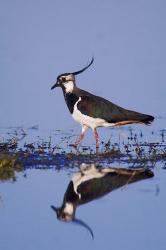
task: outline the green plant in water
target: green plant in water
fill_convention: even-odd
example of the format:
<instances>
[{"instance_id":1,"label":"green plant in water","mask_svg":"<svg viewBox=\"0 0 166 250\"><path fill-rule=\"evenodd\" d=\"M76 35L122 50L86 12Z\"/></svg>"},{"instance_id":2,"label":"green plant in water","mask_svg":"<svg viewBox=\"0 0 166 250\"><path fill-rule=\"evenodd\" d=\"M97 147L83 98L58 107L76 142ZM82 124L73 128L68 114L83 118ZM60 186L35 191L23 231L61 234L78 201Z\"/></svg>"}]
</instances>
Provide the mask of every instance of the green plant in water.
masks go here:
<instances>
[{"instance_id":1,"label":"green plant in water","mask_svg":"<svg viewBox=\"0 0 166 250\"><path fill-rule=\"evenodd\" d=\"M0 155L0 181L4 181L9 180L16 181L16 172L19 172L23 170L23 168L21 164L17 162L17 158L14 156L7 155L3 154L5 155Z\"/></svg>"}]
</instances>

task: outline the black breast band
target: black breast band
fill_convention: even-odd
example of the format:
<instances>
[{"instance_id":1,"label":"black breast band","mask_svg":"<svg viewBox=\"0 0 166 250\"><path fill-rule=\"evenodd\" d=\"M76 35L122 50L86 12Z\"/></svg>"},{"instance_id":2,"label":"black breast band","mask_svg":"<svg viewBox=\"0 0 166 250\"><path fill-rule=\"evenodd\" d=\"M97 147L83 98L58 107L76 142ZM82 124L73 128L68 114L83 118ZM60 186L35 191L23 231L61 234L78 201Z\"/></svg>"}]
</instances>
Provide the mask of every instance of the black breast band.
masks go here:
<instances>
[{"instance_id":1,"label":"black breast band","mask_svg":"<svg viewBox=\"0 0 166 250\"><path fill-rule=\"evenodd\" d=\"M71 114L72 112L73 114L74 108L74 106L77 101L78 101L79 97L72 93L68 94L70 93L67 93L64 95L66 103Z\"/></svg>"}]
</instances>

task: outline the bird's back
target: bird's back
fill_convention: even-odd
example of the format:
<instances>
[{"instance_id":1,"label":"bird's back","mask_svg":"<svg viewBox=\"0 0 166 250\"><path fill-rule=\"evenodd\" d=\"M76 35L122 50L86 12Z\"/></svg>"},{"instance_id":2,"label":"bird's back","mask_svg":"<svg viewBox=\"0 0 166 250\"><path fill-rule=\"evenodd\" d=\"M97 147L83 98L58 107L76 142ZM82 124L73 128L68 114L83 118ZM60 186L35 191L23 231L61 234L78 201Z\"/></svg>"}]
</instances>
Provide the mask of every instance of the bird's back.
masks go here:
<instances>
[{"instance_id":1,"label":"bird's back","mask_svg":"<svg viewBox=\"0 0 166 250\"><path fill-rule=\"evenodd\" d=\"M76 87L75 88L73 92L73 93L77 98L81 97L81 99L79 103L78 101L77 107L80 112L86 115L90 116L94 118L99 118L103 119L109 123L114 123L118 125L122 125L132 123L143 123L147 124L151 123L154 119L154 117L152 116L125 109L101 97L97 96L94 95L88 92L83 90Z\"/></svg>"}]
</instances>

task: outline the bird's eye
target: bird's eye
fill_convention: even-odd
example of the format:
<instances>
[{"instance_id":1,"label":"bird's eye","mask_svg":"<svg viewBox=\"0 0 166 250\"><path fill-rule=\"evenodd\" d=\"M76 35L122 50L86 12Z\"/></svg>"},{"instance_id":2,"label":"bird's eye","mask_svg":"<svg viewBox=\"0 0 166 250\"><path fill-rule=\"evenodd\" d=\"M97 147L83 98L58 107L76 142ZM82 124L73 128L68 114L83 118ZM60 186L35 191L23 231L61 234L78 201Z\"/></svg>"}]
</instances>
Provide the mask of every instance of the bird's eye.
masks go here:
<instances>
[{"instance_id":1,"label":"bird's eye","mask_svg":"<svg viewBox=\"0 0 166 250\"><path fill-rule=\"evenodd\" d=\"M66 81L65 77L62 77L61 79L64 83Z\"/></svg>"}]
</instances>

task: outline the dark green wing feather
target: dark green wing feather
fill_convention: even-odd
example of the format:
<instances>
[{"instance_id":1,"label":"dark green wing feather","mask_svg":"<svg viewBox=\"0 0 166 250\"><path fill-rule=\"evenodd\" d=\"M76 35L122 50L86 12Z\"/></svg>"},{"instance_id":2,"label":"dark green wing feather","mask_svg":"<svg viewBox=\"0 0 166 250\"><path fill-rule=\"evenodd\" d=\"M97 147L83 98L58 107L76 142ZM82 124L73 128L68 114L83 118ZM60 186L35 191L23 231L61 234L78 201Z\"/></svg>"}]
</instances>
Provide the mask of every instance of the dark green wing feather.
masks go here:
<instances>
[{"instance_id":1,"label":"dark green wing feather","mask_svg":"<svg viewBox=\"0 0 166 250\"><path fill-rule=\"evenodd\" d=\"M147 123L151 122L154 118L151 116L128 110L121 107L101 97L93 95L85 91L79 89L79 97L80 95L82 101L78 102L77 107L80 112L88 116L95 118L100 118L105 120L106 122L111 123L115 123L127 121L132 121Z\"/></svg>"}]
</instances>

